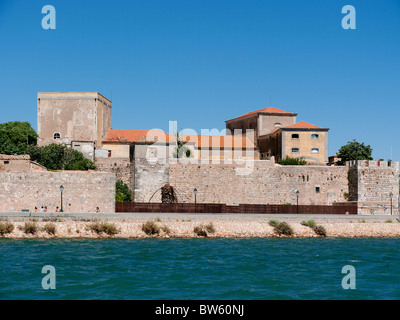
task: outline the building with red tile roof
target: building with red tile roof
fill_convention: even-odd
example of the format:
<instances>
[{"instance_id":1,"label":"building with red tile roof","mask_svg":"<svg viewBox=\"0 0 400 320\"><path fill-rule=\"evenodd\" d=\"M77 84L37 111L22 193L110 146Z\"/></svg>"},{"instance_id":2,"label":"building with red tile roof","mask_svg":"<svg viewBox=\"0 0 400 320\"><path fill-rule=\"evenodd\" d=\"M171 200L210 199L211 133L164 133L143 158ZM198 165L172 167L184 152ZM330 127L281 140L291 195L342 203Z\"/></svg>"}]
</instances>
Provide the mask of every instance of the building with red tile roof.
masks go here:
<instances>
[{"instance_id":1,"label":"building with red tile roof","mask_svg":"<svg viewBox=\"0 0 400 320\"><path fill-rule=\"evenodd\" d=\"M225 121L227 132L234 133L240 132L244 134L253 129L255 145L259 148L261 158L267 158L274 156L277 161L286 157L304 158L308 163L324 163L328 161L328 129L324 128L302 121L296 122L297 113L290 112L270 106L269 107L247 113L235 118Z\"/></svg>"}]
</instances>

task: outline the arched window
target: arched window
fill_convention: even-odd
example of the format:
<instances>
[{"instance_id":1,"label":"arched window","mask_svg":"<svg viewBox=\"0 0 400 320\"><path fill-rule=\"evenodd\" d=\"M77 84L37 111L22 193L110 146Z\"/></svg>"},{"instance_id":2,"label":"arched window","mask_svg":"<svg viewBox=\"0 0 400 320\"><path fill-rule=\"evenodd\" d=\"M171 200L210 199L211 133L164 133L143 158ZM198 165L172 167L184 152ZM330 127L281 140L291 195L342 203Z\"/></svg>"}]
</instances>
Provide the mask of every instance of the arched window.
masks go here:
<instances>
[{"instance_id":1,"label":"arched window","mask_svg":"<svg viewBox=\"0 0 400 320\"><path fill-rule=\"evenodd\" d=\"M299 152L299 148L292 148L291 151L293 153L298 153Z\"/></svg>"},{"instance_id":2,"label":"arched window","mask_svg":"<svg viewBox=\"0 0 400 320\"><path fill-rule=\"evenodd\" d=\"M292 134L292 139L299 139L299 134Z\"/></svg>"},{"instance_id":3,"label":"arched window","mask_svg":"<svg viewBox=\"0 0 400 320\"><path fill-rule=\"evenodd\" d=\"M54 132L54 139L60 139L61 137L60 133L56 132L55 134Z\"/></svg>"}]
</instances>

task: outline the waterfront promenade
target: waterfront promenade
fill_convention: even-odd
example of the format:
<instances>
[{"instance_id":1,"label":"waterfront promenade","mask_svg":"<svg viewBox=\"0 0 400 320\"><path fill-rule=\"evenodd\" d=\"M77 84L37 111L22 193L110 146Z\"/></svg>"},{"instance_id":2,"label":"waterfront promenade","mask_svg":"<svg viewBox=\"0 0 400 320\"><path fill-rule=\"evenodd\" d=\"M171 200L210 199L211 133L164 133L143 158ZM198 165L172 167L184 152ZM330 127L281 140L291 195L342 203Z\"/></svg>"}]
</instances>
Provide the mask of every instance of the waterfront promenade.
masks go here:
<instances>
[{"instance_id":1,"label":"waterfront promenade","mask_svg":"<svg viewBox=\"0 0 400 320\"><path fill-rule=\"evenodd\" d=\"M327 237L400 237L400 224L396 215L342 215L268 214L212 214L148 213L41 213L15 212L2 212L0 216L0 220L14 223L14 231L6 236L12 238L47 238L51 237L68 238L90 238L103 237L108 235L95 233L88 228L92 224L98 222L107 222L115 225L119 232L112 237L121 238L145 238L149 236L142 231L142 226L148 221L152 221L169 232L161 232L155 237L168 238L192 238L197 236L194 232L194 228L201 225L213 224L215 232L207 236L211 237L232 238L277 237L274 228L270 225L270 221L287 222L293 229L293 237L318 237L310 227L302 225L301 221L314 220L316 224L325 227ZM56 227L56 235L51 235L41 230L33 234L27 234L18 228L28 221L36 222L39 228L47 223L53 223Z\"/></svg>"}]
</instances>

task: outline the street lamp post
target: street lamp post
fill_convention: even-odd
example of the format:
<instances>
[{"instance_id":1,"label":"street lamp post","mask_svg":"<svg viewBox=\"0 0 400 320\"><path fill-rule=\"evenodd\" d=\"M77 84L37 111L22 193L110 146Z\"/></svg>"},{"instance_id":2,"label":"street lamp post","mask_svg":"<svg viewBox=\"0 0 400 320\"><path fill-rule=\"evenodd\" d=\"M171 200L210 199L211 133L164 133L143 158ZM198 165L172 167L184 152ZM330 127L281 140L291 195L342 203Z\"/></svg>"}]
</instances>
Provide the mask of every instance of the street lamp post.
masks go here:
<instances>
[{"instance_id":1,"label":"street lamp post","mask_svg":"<svg viewBox=\"0 0 400 320\"><path fill-rule=\"evenodd\" d=\"M394 193L390 192L390 210L392 216L392 204L393 194Z\"/></svg>"},{"instance_id":2,"label":"street lamp post","mask_svg":"<svg viewBox=\"0 0 400 320\"><path fill-rule=\"evenodd\" d=\"M193 191L195 196L195 203L194 201L195 207L195 214L197 211L197 207L196 209L197 202L196 204L197 200L196 202L197 198L197 189L196 187Z\"/></svg>"},{"instance_id":3,"label":"street lamp post","mask_svg":"<svg viewBox=\"0 0 400 320\"><path fill-rule=\"evenodd\" d=\"M298 189L296 192L297 202L296 210L297 214L299 213L298 206L299 193Z\"/></svg>"},{"instance_id":4,"label":"street lamp post","mask_svg":"<svg viewBox=\"0 0 400 320\"><path fill-rule=\"evenodd\" d=\"M61 196L61 207L60 212L63 212L63 193L64 189L63 185L60 186Z\"/></svg>"}]
</instances>

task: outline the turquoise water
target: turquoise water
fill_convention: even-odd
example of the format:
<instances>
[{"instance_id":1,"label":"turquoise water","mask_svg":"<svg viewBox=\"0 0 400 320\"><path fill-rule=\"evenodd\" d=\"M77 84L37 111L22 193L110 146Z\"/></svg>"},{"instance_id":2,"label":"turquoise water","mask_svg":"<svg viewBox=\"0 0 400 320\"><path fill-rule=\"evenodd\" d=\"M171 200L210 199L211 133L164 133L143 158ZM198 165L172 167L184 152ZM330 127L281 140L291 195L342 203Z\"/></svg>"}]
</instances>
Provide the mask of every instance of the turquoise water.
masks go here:
<instances>
[{"instance_id":1,"label":"turquoise water","mask_svg":"<svg viewBox=\"0 0 400 320\"><path fill-rule=\"evenodd\" d=\"M66 240L62 239L44 240L0 240L0 299L211 299L400 299L400 239L350 239L328 238L323 239L120 239ZM56 290L43 290L41 283L44 276L41 272L43 265L53 265L56 270ZM343 290L341 283L344 276L341 272L343 265L353 265L356 270L356 290Z\"/></svg>"}]
</instances>

